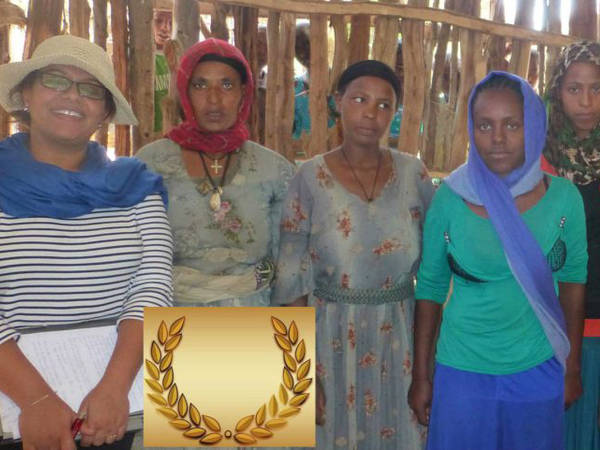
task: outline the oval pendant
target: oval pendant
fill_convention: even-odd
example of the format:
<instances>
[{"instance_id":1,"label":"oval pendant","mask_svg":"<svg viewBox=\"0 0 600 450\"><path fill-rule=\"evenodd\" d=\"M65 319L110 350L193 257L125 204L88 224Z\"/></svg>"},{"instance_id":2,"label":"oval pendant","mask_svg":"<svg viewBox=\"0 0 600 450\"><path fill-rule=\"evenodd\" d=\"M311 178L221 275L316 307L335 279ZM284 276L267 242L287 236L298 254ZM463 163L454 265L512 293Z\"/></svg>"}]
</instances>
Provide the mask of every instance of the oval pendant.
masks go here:
<instances>
[{"instance_id":1,"label":"oval pendant","mask_svg":"<svg viewBox=\"0 0 600 450\"><path fill-rule=\"evenodd\" d=\"M219 188L212 193L209 200L209 204L210 208L214 211L218 211L221 207L221 196L222 190Z\"/></svg>"}]
</instances>

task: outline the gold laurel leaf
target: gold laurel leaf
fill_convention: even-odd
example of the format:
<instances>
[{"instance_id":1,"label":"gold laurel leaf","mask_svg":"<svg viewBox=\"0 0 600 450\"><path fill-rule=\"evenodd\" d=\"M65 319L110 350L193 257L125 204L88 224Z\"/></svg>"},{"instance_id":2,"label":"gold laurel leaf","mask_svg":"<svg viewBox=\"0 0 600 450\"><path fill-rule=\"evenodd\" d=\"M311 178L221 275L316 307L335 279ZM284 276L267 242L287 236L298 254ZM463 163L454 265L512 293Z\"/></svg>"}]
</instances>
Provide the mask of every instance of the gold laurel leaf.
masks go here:
<instances>
[{"instance_id":1,"label":"gold laurel leaf","mask_svg":"<svg viewBox=\"0 0 600 450\"><path fill-rule=\"evenodd\" d=\"M266 417L266 405L263 404L259 409L256 414L255 417L256 423L257 425L261 425L264 421Z\"/></svg>"},{"instance_id":2,"label":"gold laurel leaf","mask_svg":"<svg viewBox=\"0 0 600 450\"><path fill-rule=\"evenodd\" d=\"M210 433L200 440L201 443L206 444L213 444L217 443L222 439L222 435L219 433Z\"/></svg>"},{"instance_id":3,"label":"gold laurel leaf","mask_svg":"<svg viewBox=\"0 0 600 450\"><path fill-rule=\"evenodd\" d=\"M291 374L287 368L283 368L283 381L285 386L290 390L293 388L293 378Z\"/></svg>"},{"instance_id":4,"label":"gold laurel leaf","mask_svg":"<svg viewBox=\"0 0 600 450\"><path fill-rule=\"evenodd\" d=\"M302 362L305 356L306 352L306 350L304 340L301 340L297 347L296 346L295 356L298 363Z\"/></svg>"},{"instance_id":5,"label":"gold laurel leaf","mask_svg":"<svg viewBox=\"0 0 600 450\"><path fill-rule=\"evenodd\" d=\"M280 411L279 416L280 417L288 417L293 415L296 414L302 410L298 407L289 407Z\"/></svg>"},{"instance_id":6,"label":"gold laurel leaf","mask_svg":"<svg viewBox=\"0 0 600 450\"><path fill-rule=\"evenodd\" d=\"M191 426L189 422L183 419L177 419L169 422L172 425L176 428L181 430L190 428L190 426Z\"/></svg>"},{"instance_id":7,"label":"gold laurel leaf","mask_svg":"<svg viewBox=\"0 0 600 450\"><path fill-rule=\"evenodd\" d=\"M162 407L164 408L158 408L158 411L162 413L164 415L171 419L174 419L178 417L177 412L174 410L170 408Z\"/></svg>"},{"instance_id":8,"label":"gold laurel leaf","mask_svg":"<svg viewBox=\"0 0 600 450\"><path fill-rule=\"evenodd\" d=\"M197 408L191 403L190 402L189 409L189 413L190 419L194 425L199 426L201 420L201 416Z\"/></svg>"},{"instance_id":9,"label":"gold laurel leaf","mask_svg":"<svg viewBox=\"0 0 600 450\"><path fill-rule=\"evenodd\" d=\"M298 394L303 392L309 387L312 382L312 378L308 378L300 381L295 385L293 389L294 393Z\"/></svg>"},{"instance_id":10,"label":"gold laurel leaf","mask_svg":"<svg viewBox=\"0 0 600 450\"><path fill-rule=\"evenodd\" d=\"M147 393L148 397L155 403L161 406L165 406L167 405L167 401L161 396L156 394L151 393Z\"/></svg>"},{"instance_id":11,"label":"gold laurel leaf","mask_svg":"<svg viewBox=\"0 0 600 450\"><path fill-rule=\"evenodd\" d=\"M166 389L170 388L174 380L174 373L172 368L169 368L165 374L162 383L164 388Z\"/></svg>"},{"instance_id":12,"label":"gold laurel leaf","mask_svg":"<svg viewBox=\"0 0 600 450\"><path fill-rule=\"evenodd\" d=\"M168 336L168 331L166 325L164 321L162 321L159 327L158 332L158 338L160 343L164 345Z\"/></svg>"},{"instance_id":13,"label":"gold laurel leaf","mask_svg":"<svg viewBox=\"0 0 600 450\"><path fill-rule=\"evenodd\" d=\"M277 414L278 408L278 404L276 399L274 395L272 395L271 399L270 399L268 407L269 409L269 414L272 418L273 417Z\"/></svg>"},{"instance_id":14,"label":"gold laurel leaf","mask_svg":"<svg viewBox=\"0 0 600 450\"><path fill-rule=\"evenodd\" d=\"M289 328L289 334L288 336L293 345L294 344L296 343L298 338L298 330L297 326L294 321L292 321Z\"/></svg>"},{"instance_id":15,"label":"gold laurel leaf","mask_svg":"<svg viewBox=\"0 0 600 450\"><path fill-rule=\"evenodd\" d=\"M174 406L177 401L178 397L178 389L176 384L173 384L168 394L168 402L170 406Z\"/></svg>"},{"instance_id":16,"label":"gold laurel leaf","mask_svg":"<svg viewBox=\"0 0 600 450\"><path fill-rule=\"evenodd\" d=\"M147 371L151 377L157 380L158 380L160 373L158 367L151 361L147 359L146 360L145 362Z\"/></svg>"},{"instance_id":17,"label":"gold laurel leaf","mask_svg":"<svg viewBox=\"0 0 600 450\"><path fill-rule=\"evenodd\" d=\"M302 363L298 368L297 372L297 376L298 380L305 378L308 373L310 369L310 359Z\"/></svg>"},{"instance_id":18,"label":"gold laurel leaf","mask_svg":"<svg viewBox=\"0 0 600 450\"><path fill-rule=\"evenodd\" d=\"M190 438L198 438L202 436L207 432L204 428L192 428L183 433L184 436Z\"/></svg>"},{"instance_id":19,"label":"gold laurel leaf","mask_svg":"<svg viewBox=\"0 0 600 450\"><path fill-rule=\"evenodd\" d=\"M254 418L254 415L249 415L239 420L236 425L235 430L239 432L244 431L250 424Z\"/></svg>"},{"instance_id":20,"label":"gold laurel leaf","mask_svg":"<svg viewBox=\"0 0 600 450\"><path fill-rule=\"evenodd\" d=\"M234 438L238 443L243 444L253 444L257 442L255 438L248 434L244 433L238 433L234 435Z\"/></svg>"},{"instance_id":21,"label":"gold laurel leaf","mask_svg":"<svg viewBox=\"0 0 600 450\"><path fill-rule=\"evenodd\" d=\"M202 417L206 426L213 431L220 431L221 429L220 423L214 418L210 416L204 415Z\"/></svg>"},{"instance_id":22,"label":"gold laurel leaf","mask_svg":"<svg viewBox=\"0 0 600 450\"><path fill-rule=\"evenodd\" d=\"M289 403L292 406L299 406L303 404L305 402L309 395L308 393L304 393L297 395L292 398Z\"/></svg>"},{"instance_id":23,"label":"gold laurel leaf","mask_svg":"<svg viewBox=\"0 0 600 450\"><path fill-rule=\"evenodd\" d=\"M291 351L292 349L291 342L290 344L289 340L282 336L277 334L274 335L274 336L277 343L280 348L285 351Z\"/></svg>"},{"instance_id":24,"label":"gold laurel leaf","mask_svg":"<svg viewBox=\"0 0 600 450\"><path fill-rule=\"evenodd\" d=\"M285 324L280 320L273 316L271 316L272 325L276 332L280 334L285 335L287 334L287 330Z\"/></svg>"},{"instance_id":25,"label":"gold laurel leaf","mask_svg":"<svg viewBox=\"0 0 600 450\"><path fill-rule=\"evenodd\" d=\"M265 423L265 426L269 428L275 428L280 427L286 424L287 422L286 420L282 419L271 419Z\"/></svg>"},{"instance_id":26,"label":"gold laurel leaf","mask_svg":"<svg viewBox=\"0 0 600 450\"><path fill-rule=\"evenodd\" d=\"M164 391L163 387L161 386L159 382L153 379L146 378L145 380L149 387L155 391L161 393Z\"/></svg>"},{"instance_id":27,"label":"gold laurel leaf","mask_svg":"<svg viewBox=\"0 0 600 450\"><path fill-rule=\"evenodd\" d=\"M284 360L285 365L287 366L289 370L293 372L296 370L297 366L295 359L287 352L283 352Z\"/></svg>"},{"instance_id":28,"label":"gold laurel leaf","mask_svg":"<svg viewBox=\"0 0 600 450\"><path fill-rule=\"evenodd\" d=\"M185 316L182 316L182 317L178 319L170 326L169 331L169 336L173 336L177 334L182 330L185 320Z\"/></svg>"},{"instance_id":29,"label":"gold laurel leaf","mask_svg":"<svg viewBox=\"0 0 600 450\"><path fill-rule=\"evenodd\" d=\"M151 348L151 356L154 361L158 364L160 362L161 358L161 352L160 348L156 342L157 341L152 341Z\"/></svg>"},{"instance_id":30,"label":"gold laurel leaf","mask_svg":"<svg viewBox=\"0 0 600 450\"><path fill-rule=\"evenodd\" d=\"M163 372L165 371L171 366L173 358L173 352L167 352L160 362L159 369Z\"/></svg>"},{"instance_id":31,"label":"gold laurel leaf","mask_svg":"<svg viewBox=\"0 0 600 450\"><path fill-rule=\"evenodd\" d=\"M178 402L178 411L180 416L183 417L187 414L188 406L188 404L184 394L181 394L181 395Z\"/></svg>"},{"instance_id":32,"label":"gold laurel leaf","mask_svg":"<svg viewBox=\"0 0 600 450\"><path fill-rule=\"evenodd\" d=\"M280 383L279 392L279 396L280 402L284 405L286 404L288 400L288 396L287 391L283 385L281 384Z\"/></svg>"},{"instance_id":33,"label":"gold laurel leaf","mask_svg":"<svg viewBox=\"0 0 600 450\"><path fill-rule=\"evenodd\" d=\"M255 436L261 438L265 438L272 437L273 433L269 430L265 428L259 427L257 427L250 430L250 432Z\"/></svg>"},{"instance_id":34,"label":"gold laurel leaf","mask_svg":"<svg viewBox=\"0 0 600 450\"><path fill-rule=\"evenodd\" d=\"M165 351L171 351L175 349L179 344L182 338L182 334L178 334L168 339L168 340L165 345Z\"/></svg>"}]
</instances>

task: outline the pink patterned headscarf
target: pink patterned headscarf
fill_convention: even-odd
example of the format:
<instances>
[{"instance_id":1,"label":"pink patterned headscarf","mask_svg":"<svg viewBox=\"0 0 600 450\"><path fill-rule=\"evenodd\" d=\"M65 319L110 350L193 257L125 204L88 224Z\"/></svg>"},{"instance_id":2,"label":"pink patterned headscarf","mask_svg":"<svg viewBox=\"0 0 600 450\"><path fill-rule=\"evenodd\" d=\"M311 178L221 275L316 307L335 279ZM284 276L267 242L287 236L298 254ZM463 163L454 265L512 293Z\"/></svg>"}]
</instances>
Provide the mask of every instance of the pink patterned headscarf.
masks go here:
<instances>
[{"instance_id":1,"label":"pink patterned headscarf","mask_svg":"<svg viewBox=\"0 0 600 450\"><path fill-rule=\"evenodd\" d=\"M177 74L177 88L186 120L180 125L171 130L166 136L184 148L207 153L229 153L239 148L249 137L249 133L246 123L253 100L254 88L252 73L247 61L239 49L222 40L211 38L196 44L189 48L183 56ZM193 72L197 65L205 55L216 55L237 60L242 64L246 72L246 80L242 100L242 104L235 123L229 129L213 133L204 131L199 128L195 118L194 111L188 95L189 82Z\"/></svg>"}]
</instances>

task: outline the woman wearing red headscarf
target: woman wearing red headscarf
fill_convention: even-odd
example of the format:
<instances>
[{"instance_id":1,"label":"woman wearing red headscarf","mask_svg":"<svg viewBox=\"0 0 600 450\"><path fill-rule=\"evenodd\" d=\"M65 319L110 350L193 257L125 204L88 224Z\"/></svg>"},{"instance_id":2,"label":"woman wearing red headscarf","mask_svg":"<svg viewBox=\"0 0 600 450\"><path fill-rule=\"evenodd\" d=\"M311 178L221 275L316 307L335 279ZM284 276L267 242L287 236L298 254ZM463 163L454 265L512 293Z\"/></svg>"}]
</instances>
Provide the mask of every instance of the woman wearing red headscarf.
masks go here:
<instances>
[{"instance_id":1,"label":"woman wearing red headscarf","mask_svg":"<svg viewBox=\"0 0 600 450\"><path fill-rule=\"evenodd\" d=\"M193 45L183 56L177 75L177 87L185 118L183 123L169 132L166 137L142 148L136 155L152 169L162 175L169 193L169 217L175 241L174 266L175 303L184 306L268 306L275 254L278 248L281 205L287 190L287 183L293 172L293 165L277 153L248 140L249 134L245 123L252 105L254 88L251 71L245 58L237 48L224 41L212 38Z\"/></svg>"}]
</instances>

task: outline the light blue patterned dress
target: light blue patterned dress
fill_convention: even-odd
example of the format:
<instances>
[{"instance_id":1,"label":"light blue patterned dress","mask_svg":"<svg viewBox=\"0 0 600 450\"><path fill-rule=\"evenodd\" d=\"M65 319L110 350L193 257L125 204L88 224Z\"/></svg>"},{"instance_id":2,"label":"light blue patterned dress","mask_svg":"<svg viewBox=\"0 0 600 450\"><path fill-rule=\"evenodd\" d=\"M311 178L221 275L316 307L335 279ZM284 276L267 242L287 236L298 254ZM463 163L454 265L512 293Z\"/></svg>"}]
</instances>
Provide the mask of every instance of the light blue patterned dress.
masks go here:
<instances>
[{"instance_id":1,"label":"light blue patterned dress","mask_svg":"<svg viewBox=\"0 0 600 450\"><path fill-rule=\"evenodd\" d=\"M269 306L270 299L273 262L277 256L279 240L279 225L282 203L295 167L280 155L253 142L247 141L242 145L237 163L228 168L226 181L223 187L221 208L215 212L209 207L210 185L206 178L193 178L188 175L178 144L168 139L161 139L145 146L135 156L147 163L150 169L162 175L169 194L168 215L174 238L174 298L176 306ZM257 284L257 275L261 278Z\"/></svg>"},{"instance_id":2,"label":"light blue patterned dress","mask_svg":"<svg viewBox=\"0 0 600 450\"><path fill-rule=\"evenodd\" d=\"M274 303L286 304L308 293L317 310L317 374L322 380L327 399L325 425L317 427L317 448L322 449L420 449L424 446L425 429L419 426L406 401L409 386L412 361L412 328L414 304L414 279L421 252L421 235L424 216L433 194L433 187L425 168L419 159L391 150L394 163L392 175L379 196L370 203L347 191L330 172L321 154L303 164L291 182L282 216L280 252L273 296Z\"/></svg>"}]
</instances>

